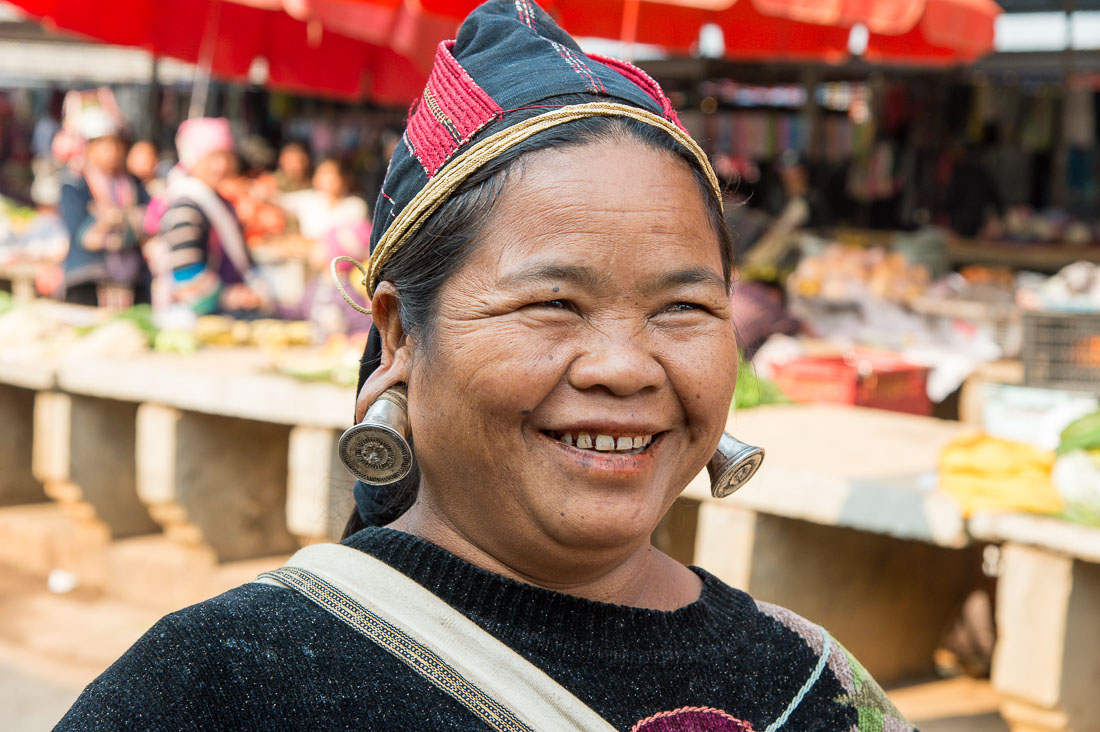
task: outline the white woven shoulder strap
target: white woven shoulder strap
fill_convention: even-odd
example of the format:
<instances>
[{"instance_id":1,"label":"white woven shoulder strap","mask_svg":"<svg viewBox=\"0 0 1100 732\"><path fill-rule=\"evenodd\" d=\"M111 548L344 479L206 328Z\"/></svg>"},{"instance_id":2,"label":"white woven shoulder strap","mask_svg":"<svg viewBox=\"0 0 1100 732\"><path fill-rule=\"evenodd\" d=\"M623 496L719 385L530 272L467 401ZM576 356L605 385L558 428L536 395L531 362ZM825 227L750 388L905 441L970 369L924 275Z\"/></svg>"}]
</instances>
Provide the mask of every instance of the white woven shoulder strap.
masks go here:
<instances>
[{"instance_id":1,"label":"white woven shoulder strap","mask_svg":"<svg viewBox=\"0 0 1100 732\"><path fill-rule=\"evenodd\" d=\"M285 586L297 590L369 638L472 711L493 729L505 732L614 732L614 728L556 681L418 583L383 562L359 550L339 544L318 544L301 549L281 569L262 574L257 582Z\"/></svg>"}]
</instances>

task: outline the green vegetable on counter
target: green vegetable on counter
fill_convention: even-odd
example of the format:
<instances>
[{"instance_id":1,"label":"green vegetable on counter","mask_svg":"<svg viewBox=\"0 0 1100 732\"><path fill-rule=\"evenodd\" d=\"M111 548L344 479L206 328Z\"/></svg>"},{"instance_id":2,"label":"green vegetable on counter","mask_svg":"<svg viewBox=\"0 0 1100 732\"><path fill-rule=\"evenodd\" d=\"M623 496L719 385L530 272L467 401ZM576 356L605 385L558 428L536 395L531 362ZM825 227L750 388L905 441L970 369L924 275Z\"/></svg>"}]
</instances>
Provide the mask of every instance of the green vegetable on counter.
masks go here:
<instances>
[{"instance_id":1,"label":"green vegetable on counter","mask_svg":"<svg viewBox=\"0 0 1100 732\"><path fill-rule=\"evenodd\" d=\"M128 320L135 324L146 338L150 345L154 345L157 339L159 329L154 325L152 305L147 304L141 304L132 306L120 312L113 318L119 320Z\"/></svg>"},{"instance_id":2,"label":"green vegetable on counter","mask_svg":"<svg viewBox=\"0 0 1100 732\"><path fill-rule=\"evenodd\" d=\"M1088 450L1100 448L1100 411L1075 420L1062 431L1060 443L1055 452L1059 455L1065 454L1076 450Z\"/></svg>"},{"instance_id":3,"label":"green vegetable on counter","mask_svg":"<svg viewBox=\"0 0 1100 732\"><path fill-rule=\"evenodd\" d=\"M775 383L771 381L758 376L751 362L739 357L739 366L738 377L734 397L734 409L744 409L771 404L785 404L790 402Z\"/></svg>"}]
</instances>

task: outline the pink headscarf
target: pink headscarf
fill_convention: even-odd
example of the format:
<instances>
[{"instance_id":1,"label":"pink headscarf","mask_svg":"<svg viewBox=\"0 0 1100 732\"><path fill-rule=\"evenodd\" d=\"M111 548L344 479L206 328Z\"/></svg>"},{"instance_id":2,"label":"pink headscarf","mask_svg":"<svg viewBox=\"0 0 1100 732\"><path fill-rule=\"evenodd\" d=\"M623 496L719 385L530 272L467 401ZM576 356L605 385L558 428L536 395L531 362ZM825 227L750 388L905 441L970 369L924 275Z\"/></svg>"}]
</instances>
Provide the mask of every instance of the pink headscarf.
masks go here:
<instances>
[{"instance_id":1,"label":"pink headscarf","mask_svg":"<svg viewBox=\"0 0 1100 732\"><path fill-rule=\"evenodd\" d=\"M235 148L229 122L226 118L198 118L184 121L177 131L176 142L180 167L187 171L209 154L220 151L233 152Z\"/></svg>"}]
</instances>

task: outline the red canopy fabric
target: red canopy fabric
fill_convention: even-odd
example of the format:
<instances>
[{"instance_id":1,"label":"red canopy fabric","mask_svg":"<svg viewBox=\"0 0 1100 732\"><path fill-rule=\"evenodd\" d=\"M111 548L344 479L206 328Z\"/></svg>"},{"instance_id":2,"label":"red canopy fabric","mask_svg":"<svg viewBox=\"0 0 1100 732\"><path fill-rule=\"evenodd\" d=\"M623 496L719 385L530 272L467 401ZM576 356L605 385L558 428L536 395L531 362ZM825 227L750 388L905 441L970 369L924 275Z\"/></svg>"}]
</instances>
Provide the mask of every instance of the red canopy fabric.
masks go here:
<instances>
[{"instance_id":1,"label":"red canopy fabric","mask_svg":"<svg viewBox=\"0 0 1100 732\"><path fill-rule=\"evenodd\" d=\"M760 13L749 0L537 0L572 36L621 39L624 31L624 15L634 13L633 41L662 47L672 53L692 54L698 42L700 30L705 24L716 24L724 30L727 56L752 59L787 58L814 60L839 60L847 54L848 30L779 18ZM379 44L386 43L425 70L430 67L438 40L453 37L462 19L479 4L480 0L247 0L235 1L268 8L281 7L295 17L314 19L339 32Z\"/></svg>"},{"instance_id":2,"label":"red canopy fabric","mask_svg":"<svg viewBox=\"0 0 1100 732\"><path fill-rule=\"evenodd\" d=\"M293 17L280 10L266 9L223 0L114 0L107 6L97 0L13 0L14 4L43 21L45 25L114 44L141 47L152 53L199 64L208 57L214 75L234 79L245 79L256 57L266 59L270 86L292 91L354 99L370 98L381 103L408 104L422 91L427 76L387 45L372 44Z\"/></svg>"},{"instance_id":3,"label":"red canopy fabric","mask_svg":"<svg viewBox=\"0 0 1100 732\"><path fill-rule=\"evenodd\" d=\"M898 63L953 63L973 60L992 51L994 43L994 22L1003 10L994 0L750 0L762 13L794 20L848 26L864 24L870 32L865 57L871 60Z\"/></svg>"},{"instance_id":4,"label":"red canopy fabric","mask_svg":"<svg viewBox=\"0 0 1100 732\"><path fill-rule=\"evenodd\" d=\"M870 31L866 58L884 62L937 64L971 60L993 49L993 22L1001 10L993 0L538 0L573 36L630 40L659 46L674 54L694 52L702 26L713 23L723 30L726 57L753 60L778 59L840 61L847 57L850 27L862 23ZM475 0L235 0L265 7L282 7L294 17L316 20L339 32L379 44L388 44L423 69L429 69L437 40L452 37L461 19L480 3Z\"/></svg>"}]
</instances>

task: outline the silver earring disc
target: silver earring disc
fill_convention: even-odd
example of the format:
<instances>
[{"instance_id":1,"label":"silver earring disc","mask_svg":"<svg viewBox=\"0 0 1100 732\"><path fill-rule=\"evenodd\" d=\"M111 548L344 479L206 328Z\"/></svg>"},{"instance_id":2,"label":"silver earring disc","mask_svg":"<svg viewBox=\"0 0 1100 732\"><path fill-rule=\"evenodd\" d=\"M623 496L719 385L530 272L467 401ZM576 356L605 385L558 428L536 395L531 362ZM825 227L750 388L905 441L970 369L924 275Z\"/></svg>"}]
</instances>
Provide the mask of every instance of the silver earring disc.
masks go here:
<instances>
[{"instance_id":1,"label":"silver earring disc","mask_svg":"<svg viewBox=\"0 0 1100 732\"><path fill-rule=\"evenodd\" d=\"M711 491L714 498L723 498L735 492L751 479L763 462L764 452L758 448L754 448L755 452L745 455L738 460L729 462L719 475L712 482Z\"/></svg>"},{"instance_id":2,"label":"silver earring disc","mask_svg":"<svg viewBox=\"0 0 1100 732\"><path fill-rule=\"evenodd\" d=\"M412 464L411 448L401 434L386 425L361 423L345 431L339 440L338 451L342 461L349 471L359 479L369 484L382 485L399 481L409 474Z\"/></svg>"}]
</instances>

